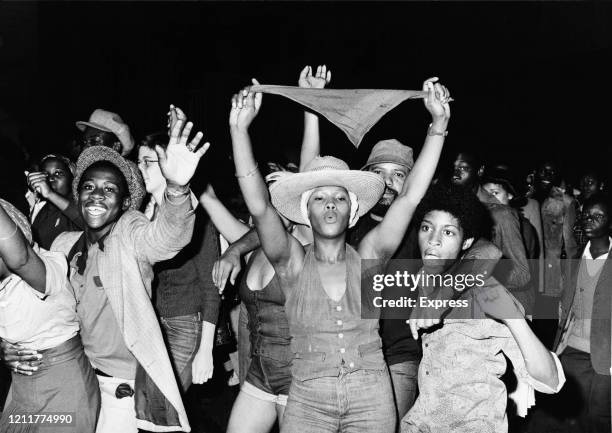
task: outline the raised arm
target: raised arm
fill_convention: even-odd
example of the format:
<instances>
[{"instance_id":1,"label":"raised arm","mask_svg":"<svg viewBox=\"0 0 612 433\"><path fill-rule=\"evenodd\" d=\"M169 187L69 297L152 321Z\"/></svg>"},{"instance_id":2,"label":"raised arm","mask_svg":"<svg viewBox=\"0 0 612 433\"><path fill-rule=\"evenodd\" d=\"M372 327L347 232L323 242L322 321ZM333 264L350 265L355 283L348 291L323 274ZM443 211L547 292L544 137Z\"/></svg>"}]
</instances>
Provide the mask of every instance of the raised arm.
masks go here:
<instances>
[{"instance_id":1,"label":"raised arm","mask_svg":"<svg viewBox=\"0 0 612 433\"><path fill-rule=\"evenodd\" d=\"M305 109L304 114L304 132L300 157L299 171L302 172L305 166L320 154L320 146L319 119L317 115ZM319 65L314 76L311 67L307 66L301 71L298 83L299 87L304 88L311 88L318 89L323 88L331 81L331 70L327 70L326 65Z\"/></svg>"},{"instance_id":2,"label":"raised arm","mask_svg":"<svg viewBox=\"0 0 612 433\"><path fill-rule=\"evenodd\" d=\"M48 182L46 174L41 172L33 172L31 173L27 173L27 178L28 186L46 200L54 205L78 227L84 229L85 225L81 215L75 203L71 200L59 194L52 189Z\"/></svg>"},{"instance_id":3,"label":"raised arm","mask_svg":"<svg viewBox=\"0 0 612 433\"><path fill-rule=\"evenodd\" d=\"M289 264L296 241L291 235L287 233L280 217L271 203L268 190L263 178L259 171L253 154L251 142L248 130L251 123L258 113L262 102L262 93L253 94L248 87L232 97L232 106L229 119L234 161L239 184L248 209L253 218L264 252L270 262L275 268L286 268ZM255 79L253 84L258 84Z\"/></svg>"},{"instance_id":4,"label":"raised arm","mask_svg":"<svg viewBox=\"0 0 612 433\"><path fill-rule=\"evenodd\" d=\"M0 257L8 269L21 278L33 288L41 293L45 293L46 287L46 269L44 263L34 251L17 225L7 214L2 206L0 206Z\"/></svg>"},{"instance_id":5,"label":"raised arm","mask_svg":"<svg viewBox=\"0 0 612 433\"><path fill-rule=\"evenodd\" d=\"M399 246L404 236L417 206L425 194L435 173L445 138L450 112L449 102L450 96L448 90L437 82L435 77L425 81L422 88L429 93L424 100L425 106L432 116L432 123L428 130L424 145L412 170L404 183L401 191L388 210L382 222L373 229L364 237L359 246L359 252L363 258L388 258L392 256Z\"/></svg>"},{"instance_id":6,"label":"raised arm","mask_svg":"<svg viewBox=\"0 0 612 433\"><path fill-rule=\"evenodd\" d=\"M200 197L200 203L209 216L212 222L221 235L231 243L234 243L249 231L250 227L236 218L225 206L218 198L211 184L210 183Z\"/></svg>"},{"instance_id":7,"label":"raised arm","mask_svg":"<svg viewBox=\"0 0 612 433\"><path fill-rule=\"evenodd\" d=\"M495 283L475 292L475 299L478 305L486 315L502 322L507 326L515 340L522 356L522 360L517 358L519 354L513 353L512 344L506 344L503 350L513 363L516 370L524 362L527 372L535 381L529 380L536 389L542 392L553 393L558 391L564 379L563 372L559 371L560 367L552 353L545 347L531 329L524 317L524 310L508 290L499 283Z\"/></svg>"},{"instance_id":8,"label":"raised arm","mask_svg":"<svg viewBox=\"0 0 612 433\"><path fill-rule=\"evenodd\" d=\"M151 222L141 214L128 220L125 232L138 255L152 263L171 258L179 252L191 239L193 231L195 217L191 201L189 184L201 158L209 148L209 143L199 146L203 134L199 131L190 142L189 138L193 125L190 121L183 126L183 121L179 120L174 127L166 150L159 146L156 147L160 168L166 180L167 184L163 200L160 204L158 216Z\"/></svg>"}]
</instances>

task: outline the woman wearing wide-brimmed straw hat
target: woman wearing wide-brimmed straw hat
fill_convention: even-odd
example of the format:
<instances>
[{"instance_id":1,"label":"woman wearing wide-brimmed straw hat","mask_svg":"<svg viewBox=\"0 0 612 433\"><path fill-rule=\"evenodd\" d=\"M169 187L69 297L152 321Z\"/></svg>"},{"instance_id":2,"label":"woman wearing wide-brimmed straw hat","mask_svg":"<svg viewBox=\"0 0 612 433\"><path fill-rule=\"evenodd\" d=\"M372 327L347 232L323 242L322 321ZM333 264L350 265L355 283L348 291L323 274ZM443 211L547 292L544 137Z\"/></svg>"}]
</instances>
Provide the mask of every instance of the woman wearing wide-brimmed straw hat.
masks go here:
<instances>
[{"instance_id":1,"label":"woman wearing wide-brimmed straw hat","mask_svg":"<svg viewBox=\"0 0 612 433\"><path fill-rule=\"evenodd\" d=\"M254 94L247 88L234 96L229 119L236 173L242 192L259 234L263 250L275 270L286 298L285 307L289 322L295 356L292 369L293 379L281 432L358 431L393 432L396 424L393 395L378 333L378 320L361 320L362 307L360 285L362 259L389 260L404 235L415 209L432 179L442 148L450 113L447 89L431 79L424 82L424 90L429 91L424 103L433 119L422 151L401 192L380 224L367 235L355 250L346 244L346 231L380 199L385 187L383 180L374 173L350 170L346 163L334 157L318 157L307 165L304 172L283 177L268 190L256 166L247 129L261 107L262 94ZM314 241L310 246L304 247L285 230L277 211L294 222L312 226Z\"/></svg>"}]
</instances>

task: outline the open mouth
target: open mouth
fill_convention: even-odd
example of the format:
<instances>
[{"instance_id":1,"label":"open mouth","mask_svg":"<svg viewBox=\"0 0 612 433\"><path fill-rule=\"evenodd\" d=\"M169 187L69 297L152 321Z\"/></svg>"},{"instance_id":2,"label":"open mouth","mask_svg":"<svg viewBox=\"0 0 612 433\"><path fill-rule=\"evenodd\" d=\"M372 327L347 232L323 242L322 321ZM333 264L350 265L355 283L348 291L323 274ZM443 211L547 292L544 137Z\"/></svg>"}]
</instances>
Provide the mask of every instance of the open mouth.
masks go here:
<instances>
[{"instance_id":1,"label":"open mouth","mask_svg":"<svg viewBox=\"0 0 612 433\"><path fill-rule=\"evenodd\" d=\"M85 207L85 212L94 217L100 216L101 215L107 211L106 207L99 205L89 205Z\"/></svg>"},{"instance_id":2,"label":"open mouth","mask_svg":"<svg viewBox=\"0 0 612 433\"><path fill-rule=\"evenodd\" d=\"M435 252L431 250L426 250L424 256L422 256L426 259L438 259L439 257L439 255Z\"/></svg>"}]
</instances>

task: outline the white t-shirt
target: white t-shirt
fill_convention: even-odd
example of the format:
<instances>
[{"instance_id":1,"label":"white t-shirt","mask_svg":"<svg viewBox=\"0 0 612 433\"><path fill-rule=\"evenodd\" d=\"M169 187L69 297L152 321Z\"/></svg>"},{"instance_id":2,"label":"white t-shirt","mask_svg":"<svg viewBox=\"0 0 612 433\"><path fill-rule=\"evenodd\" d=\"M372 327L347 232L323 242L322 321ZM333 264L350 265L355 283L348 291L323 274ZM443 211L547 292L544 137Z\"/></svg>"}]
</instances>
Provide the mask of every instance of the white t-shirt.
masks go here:
<instances>
[{"instance_id":1,"label":"white t-shirt","mask_svg":"<svg viewBox=\"0 0 612 433\"><path fill-rule=\"evenodd\" d=\"M11 343L18 343L26 348L36 350L43 350L55 347L75 336L80 331L76 311L76 301L68 279L68 265L64 255L57 252L50 252L35 246L34 249L45 265L46 269L46 290L44 294L35 290L18 276L13 274L3 280L0 284L0 338L4 339Z\"/></svg>"}]
</instances>

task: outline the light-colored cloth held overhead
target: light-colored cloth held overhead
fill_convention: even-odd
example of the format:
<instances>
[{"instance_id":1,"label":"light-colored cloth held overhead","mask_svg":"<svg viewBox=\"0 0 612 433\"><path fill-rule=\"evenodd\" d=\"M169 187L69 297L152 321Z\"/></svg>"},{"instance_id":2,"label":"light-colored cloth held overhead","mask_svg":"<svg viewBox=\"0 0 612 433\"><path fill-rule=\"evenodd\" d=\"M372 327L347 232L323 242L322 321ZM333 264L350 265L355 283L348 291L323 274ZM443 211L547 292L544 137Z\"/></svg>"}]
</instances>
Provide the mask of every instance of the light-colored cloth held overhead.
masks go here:
<instances>
[{"instance_id":1,"label":"light-colored cloth held overhead","mask_svg":"<svg viewBox=\"0 0 612 433\"><path fill-rule=\"evenodd\" d=\"M428 94L424 91L402 90L368 89L323 89L303 88L291 86L267 85L256 85L251 87L251 91L280 95L290 99L322 115L344 132L355 147L358 147L366 133L388 112L407 99L422 99Z\"/></svg>"}]
</instances>

